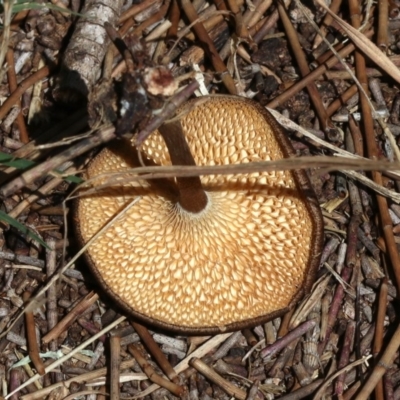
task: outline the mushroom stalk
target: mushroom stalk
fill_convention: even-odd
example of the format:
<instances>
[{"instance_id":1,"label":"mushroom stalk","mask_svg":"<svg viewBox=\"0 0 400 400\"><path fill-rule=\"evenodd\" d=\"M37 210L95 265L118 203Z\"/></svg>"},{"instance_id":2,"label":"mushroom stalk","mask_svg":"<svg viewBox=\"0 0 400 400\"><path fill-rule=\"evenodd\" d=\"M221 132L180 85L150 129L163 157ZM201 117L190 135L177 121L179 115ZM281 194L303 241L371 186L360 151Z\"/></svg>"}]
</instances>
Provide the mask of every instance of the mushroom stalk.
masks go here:
<instances>
[{"instance_id":1,"label":"mushroom stalk","mask_svg":"<svg viewBox=\"0 0 400 400\"><path fill-rule=\"evenodd\" d=\"M194 166L196 164L185 138L180 121L174 121L163 125L158 129L165 142L169 152L172 164L176 166L181 165L186 166L184 165ZM199 213L206 207L208 200L207 196L202 186L200 178L201 177L196 176L192 177L178 177L176 178L179 194L179 204L187 211L193 213Z\"/></svg>"}]
</instances>

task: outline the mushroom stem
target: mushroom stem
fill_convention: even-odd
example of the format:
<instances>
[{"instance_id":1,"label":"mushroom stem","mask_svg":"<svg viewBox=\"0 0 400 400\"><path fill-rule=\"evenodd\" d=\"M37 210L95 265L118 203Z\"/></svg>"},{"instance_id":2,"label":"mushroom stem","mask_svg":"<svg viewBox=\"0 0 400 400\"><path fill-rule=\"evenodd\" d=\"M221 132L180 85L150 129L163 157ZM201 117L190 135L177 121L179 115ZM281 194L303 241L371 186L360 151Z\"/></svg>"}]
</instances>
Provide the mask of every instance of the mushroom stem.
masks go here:
<instances>
[{"instance_id":1,"label":"mushroom stem","mask_svg":"<svg viewBox=\"0 0 400 400\"><path fill-rule=\"evenodd\" d=\"M175 121L164 124L158 129L165 142L169 152L172 164L176 166L179 165L196 165L195 161L192 155L184 134L182 128L180 121ZM187 211L193 213L199 213L206 207L208 200L207 196L202 186L200 178L197 176L192 177L177 177L176 180L179 192L179 204Z\"/></svg>"}]
</instances>

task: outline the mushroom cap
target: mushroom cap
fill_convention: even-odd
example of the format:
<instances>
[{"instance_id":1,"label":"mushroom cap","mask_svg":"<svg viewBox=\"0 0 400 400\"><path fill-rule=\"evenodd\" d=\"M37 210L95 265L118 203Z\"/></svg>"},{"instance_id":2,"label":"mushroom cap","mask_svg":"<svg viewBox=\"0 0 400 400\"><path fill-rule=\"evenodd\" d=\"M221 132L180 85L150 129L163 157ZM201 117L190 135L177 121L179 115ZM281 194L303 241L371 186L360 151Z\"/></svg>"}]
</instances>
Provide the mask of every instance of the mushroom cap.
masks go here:
<instances>
[{"instance_id":1,"label":"mushroom cap","mask_svg":"<svg viewBox=\"0 0 400 400\"><path fill-rule=\"evenodd\" d=\"M123 308L143 321L168 329L190 333L209 333L239 329L269 320L286 312L312 285L318 267L323 235L322 215L305 171L297 170L219 176L213 175L200 177L208 198L208 204L204 210L196 214L184 210L180 205L157 192L149 182L143 181L105 189L98 193L79 198L76 210L78 239L84 244L94 235L133 198L141 196L140 200L121 218L95 240L86 251L86 257L92 270L108 294ZM271 115L262 107L250 100L231 96L211 96L190 102L183 108L189 112L183 115L181 122L188 143L197 165L223 165L281 159L295 154L283 131ZM133 144L117 142L94 158L87 170L86 179L106 172L120 172L135 165L132 155L136 153ZM170 165L169 154L160 133L154 132L141 147L147 159L159 165Z\"/></svg>"}]
</instances>

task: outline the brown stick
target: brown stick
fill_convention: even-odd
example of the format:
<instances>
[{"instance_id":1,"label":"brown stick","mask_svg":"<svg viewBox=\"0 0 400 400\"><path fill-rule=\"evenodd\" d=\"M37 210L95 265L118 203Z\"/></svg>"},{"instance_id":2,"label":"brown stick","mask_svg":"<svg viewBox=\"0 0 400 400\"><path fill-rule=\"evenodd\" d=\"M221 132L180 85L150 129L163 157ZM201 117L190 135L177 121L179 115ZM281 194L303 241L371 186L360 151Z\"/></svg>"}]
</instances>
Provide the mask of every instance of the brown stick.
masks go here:
<instances>
[{"instance_id":1,"label":"brown stick","mask_svg":"<svg viewBox=\"0 0 400 400\"><path fill-rule=\"evenodd\" d=\"M236 95L237 93L235 83L233 79L229 73L226 66L222 60L220 56L202 23L200 22L195 23L198 19L197 13L190 0L181 0L181 4L184 11L187 17L191 23L194 23L193 28L197 37L204 47L205 50L208 54L214 67L217 72L221 73L221 78L225 86L230 93Z\"/></svg>"},{"instance_id":2,"label":"brown stick","mask_svg":"<svg viewBox=\"0 0 400 400\"><path fill-rule=\"evenodd\" d=\"M261 351L260 355L264 360L265 358L269 359L275 354L279 351L285 347L294 340L298 338L308 331L316 326L316 320L309 320L299 325L289 333L280 339L279 339L273 344L265 348Z\"/></svg>"},{"instance_id":3,"label":"brown stick","mask_svg":"<svg viewBox=\"0 0 400 400\"><path fill-rule=\"evenodd\" d=\"M389 7L388 0L380 0L378 3L379 13L378 24L377 41L377 45L384 51L386 51L389 42L388 39L388 33L389 11Z\"/></svg>"},{"instance_id":4,"label":"brown stick","mask_svg":"<svg viewBox=\"0 0 400 400\"><path fill-rule=\"evenodd\" d=\"M333 101L328 107L326 113L327 111L328 116L331 116L353 96L357 93L358 89L356 85L353 85L343 93L341 94L339 98Z\"/></svg>"},{"instance_id":5,"label":"brown stick","mask_svg":"<svg viewBox=\"0 0 400 400\"><path fill-rule=\"evenodd\" d=\"M349 360L350 353L353 347L355 328L355 321L349 321L346 329L344 343L342 348L339 362L337 368L340 369L344 368L348 364ZM344 387L344 381L347 374L342 374L337 378L336 385L336 390L335 394L340 397L343 393Z\"/></svg>"},{"instance_id":6,"label":"brown stick","mask_svg":"<svg viewBox=\"0 0 400 400\"><path fill-rule=\"evenodd\" d=\"M169 19L171 23L171 27L168 30L167 35L167 39L170 40L170 39L174 40L177 38L179 19L180 21L180 8L178 2L178 0L172 0L169 13Z\"/></svg>"},{"instance_id":7,"label":"brown stick","mask_svg":"<svg viewBox=\"0 0 400 400\"><path fill-rule=\"evenodd\" d=\"M0 108L0 119L1 121L10 110L17 102L19 98L23 95L26 90L32 86L38 81L48 76L51 70L49 66L45 66L31 75L19 84L18 88L10 95Z\"/></svg>"},{"instance_id":8,"label":"brown stick","mask_svg":"<svg viewBox=\"0 0 400 400\"><path fill-rule=\"evenodd\" d=\"M120 397L119 383L120 373L120 336L111 336L110 341L110 356L111 354L110 361L110 399L119 399Z\"/></svg>"},{"instance_id":9,"label":"brown stick","mask_svg":"<svg viewBox=\"0 0 400 400\"><path fill-rule=\"evenodd\" d=\"M313 45L313 49L316 49L322 41L324 39L322 38L326 36L329 27L332 23L333 19L331 15L327 13L326 14L321 25L322 25L320 29L320 33L316 35ZM337 14L339 10L342 0L333 0L330 5L329 7L333 13Z\"/></svg>"},{"instance_id":10,"label":"brown stick","mask_svg":"<svg viewBox=\"0 0 400 400\"><path fill-rule=\"evenodd\" d=\"M45 368L43 363L39 355L39 349L37 339L35 324L34 316L32 311L28 310L25 313L25 318L26 332L28 347L28 353L30 358L36 369L38 374L43 375L45 374ZM26 304L30 297L30 292L23 292L23 300Z\"/></svg>"},{"instance_id":11,"label":"brown stick","mask_svg":"<svg viewBox=\"0 0 400 400\"><path fill-rule=\"evenodd\" d=\"M14 52L12 48L9 48L6 54L6 59L8 66L7 73L10 91L12 94L18 87L15 71ZM20 98L16 103L20 107L20 111L17 117L16 122L17 122L20 134L20 141L23 143L29 143L29 137L27 128L24 117L22 111L22 107Z\"/></svg>"},{"instance_id":12,"label":"brown stick","mask_svg":"<svg viewBox=\"0 0 400 400\"><path fill-rule=\"evenodd\" d=\"M142 355L139 349L134 345L129 345L128 349L134 357L140 366L143 371L153 383L157 384L160 386L165 388L175 395L179 397L183 395L185 390L183 387L176 384L165 379L157 374L151 366Z\"/></svg>"},{"instance_id":13,"label":"brown stick","mask_svg":"<svg viewBox=\"0 0 400 400\"><path fill-rule=\"evenodd\" d=\"M44 344L51 342L50 341L55 339L74 321L83 314L83 312L95 302L99 299L98 295L93 292L91 292L70 311L68 315L67 315L51 330L41 339Z\"/></svg>"},{"instance_id":14,"label":"brown stick","mask_svg":"<svg viewBox=\"0 0 400 400\"><path fill-rule=\"evenodd\" d=\"M309 66L304 53L302 49L296 32L287 14L287 12L280 0L277 4L279 14L287 35L290 44L294 53L302 76L306 77L310 72ZM335 129L332 124L322 103L322 100L314 81L310 81L306 87L309 94L311 102L312 102L322 127L323 131L333 130Z\"/></svg>"},{"instance_id":15,"label":"brown stick","mask_svg":"<svg viewBox=\"0 0 400 400\"><path fill-rule=\"evenodd\" d=\"M390 367L393 362L393 360L400 345L400 324L396 330L393 336L384 352L382 356L375 367L370 376L357 396L354 400L367 400L374 389L383 376L387 371Z\"/></svg>"},{"instance_id":16,"label":"brown stick","mask_svg":"<svg viewBox=\"0 0 400 400\"><path fill-rule=\"evenodd\" d=\"M55 169L63 163L80 155L99 145L107 142L115 138L115 128L112 127L101 130L91 137L83 140L67 149L51 159L25 172L10 182L4 185L0 189L0 196L7 197L44 175Z\"/></svg>"},{"instance_id":17,"label":"brown stick","mask_svg":"<svg viewBox=\"0 0 400 400\"><path fill-rule=\"evenodd\" d=\"M246 400L247 396L245 392L223 378L218 374L211 368L198 358L194 358L190 361L190 365L193 367L203 375L221 387L224 391L230 395L241 400Z\"/></svg>"},{"instance_id":18,"label":"brown stick","mask_svg":"<svg viewBox=\"0 0 400 400\"><path fill-rule=\"evenodd\" d=\"M400 288L400 256L398 252L393 233L393 226L388 209L387 199L380 195L377 195L377 200L381 222L385 240L386 248L388 252L396 279L398 291ZM360 94L360 100L363 117L364 128L366 139L366 144L369 157L374 160L379 159L379 152L376 144L375 131L369 102L362 92ZM368 80L365 73L365 60L364 55L360 52L356 50L355 57L357 76L364 90L368 95ZM359 3L355 0L349 1L351 21L354 28L358 29L361 24ZM374 182L381 186L383 185L382 176L381 172L372 172L372 177Z\"/></svg>"},{"instance_id":19,"label":"brown stick","mask_svg":"<svg viewBox=\"0 0 400 400\"><path fill-rule=\"evenodd\" d=\"M131 322L131 324L134 328L151 354L157 362L159 366L169 379L175 383L179 383L179 377L166 358L164 354L159 347L150 334L146 327L135 322Z\"/></svg>"},{"instance_id":20,"label":"brown stick","mask_svg":"<svg viewBox=\"0 0 400 400\"><path fill-rule=\"evenodd\" d=\"M386 276L382 281L379 296L378 310L377 314L376 323L375 334L372 352L373 356L378 356L382 348L383 343L384 331L384 322L386 314L387 304L387 300L388 284ZM381 400L385 398L384 393L383 380L382 382L382 378L377 384L375 391L375 396L377 400Z\"/></svg>"},{"instance_id":21,"label":"brown stick","mask_svg":"<svg viewBox=\"0 0 400 400\"><path fill-rule=\"evenodd\" d=\"M272 108L276 108L280 106L299 91L306 87L308 83L317 79L327 70L333 66L338 62L336 56L332 56L325 64L321 65L300 81L292 86L287 90L283 93L275 98L274 100L267 104L267 107ZM355 47L353 44L349 44L339 51L338 53L341 58L345 58L354 51ZM368 31L364 36L369 37L374 33L372 31Z\"/></svg>"}]
</instances>

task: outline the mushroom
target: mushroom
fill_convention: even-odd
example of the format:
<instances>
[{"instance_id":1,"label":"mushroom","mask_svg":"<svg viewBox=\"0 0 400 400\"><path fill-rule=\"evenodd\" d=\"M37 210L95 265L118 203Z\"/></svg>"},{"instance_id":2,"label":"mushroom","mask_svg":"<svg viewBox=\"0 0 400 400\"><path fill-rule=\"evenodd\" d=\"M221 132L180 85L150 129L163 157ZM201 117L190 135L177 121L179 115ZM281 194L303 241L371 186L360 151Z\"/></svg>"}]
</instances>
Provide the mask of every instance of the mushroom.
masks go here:
<instances>
[{"instance_id":1,"label":"mushroom","mask_svg":"<svg viewBox=\"0 0 400 400\"><path fill-rule=\"evenodd\" d=\"M319 263L323 234L323 221L319 206L306 173L302 170L265 172L237 175L209 176L136 182L105 189L98 193L81 197L77 202L75 217L79 242L85 244L133 198L140 196L140 200L119 220L97 238L86 251L86 259L97 279L110 297L126 311L143 321L162 328L189 333L213 333L253 326L279 316L288 311L312 286ZM281 159L296 155L281 127L265 109L251 100L232 96L214 95L192 101L176 113L181 119L165 125L149 137L142 146L142 156L148 163L162 165L222 165ZM86 172L87 179L106 172L120 172L137 165L133 143L117 141L92 160Z\"/></svg>"}]
</instances>

